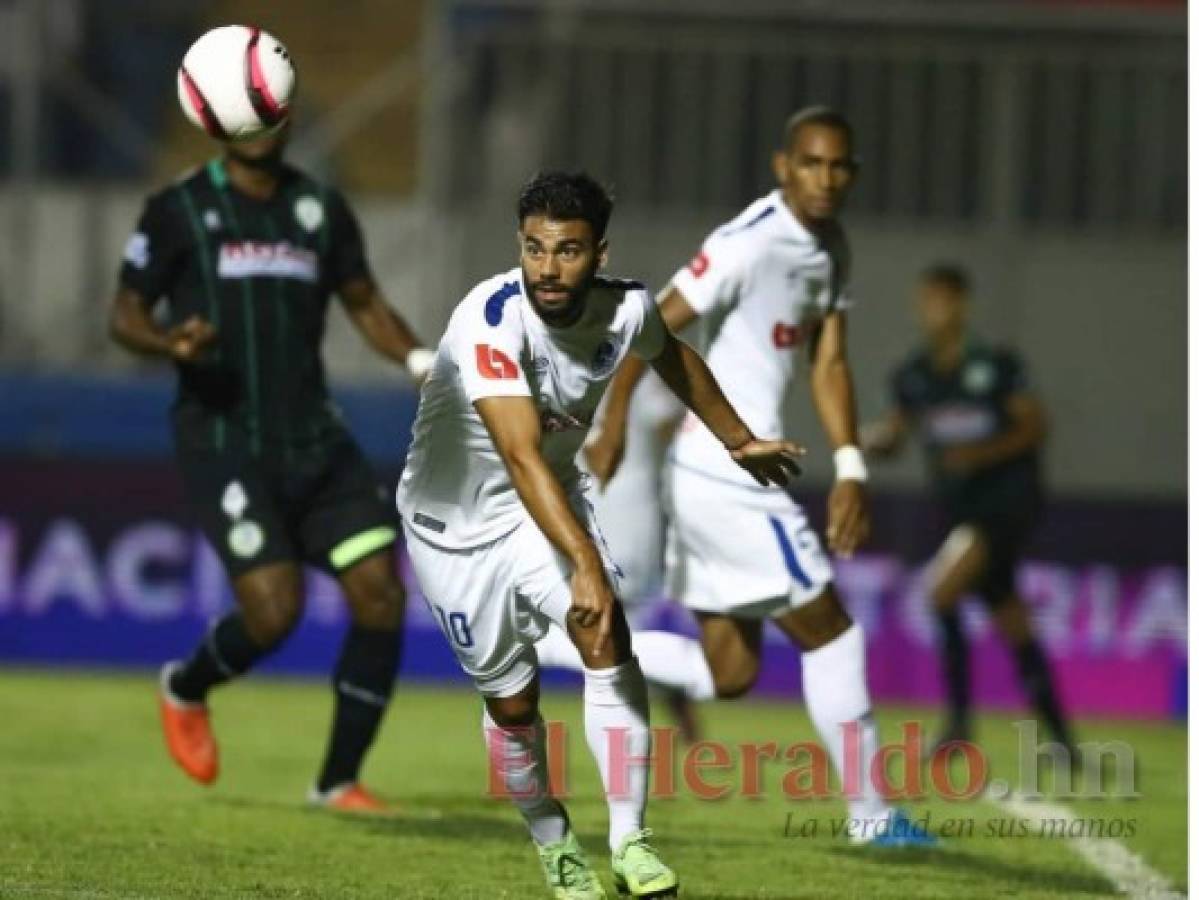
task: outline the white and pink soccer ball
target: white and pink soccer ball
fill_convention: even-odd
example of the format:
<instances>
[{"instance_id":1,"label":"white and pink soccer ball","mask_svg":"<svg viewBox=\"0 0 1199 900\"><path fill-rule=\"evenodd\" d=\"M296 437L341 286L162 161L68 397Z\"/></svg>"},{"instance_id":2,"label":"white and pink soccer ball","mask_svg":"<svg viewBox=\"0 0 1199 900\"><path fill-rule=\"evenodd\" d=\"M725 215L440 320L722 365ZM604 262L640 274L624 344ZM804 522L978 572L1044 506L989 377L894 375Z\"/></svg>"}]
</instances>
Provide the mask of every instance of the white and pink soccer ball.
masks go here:
<instances>
[{"instance_id":1,"label":"white and pink soccer ball","mask_svg":"<svg viewBox=\"0 0 1199 900\"><path fill-rule=\"evenodd\" d=\"M215 28L202 35L185 54L177 76L177 93L183 111L191 122L218 140L233 141L253 139L271 131L286 121L296 81L295 71L288 51L275 37L256 27L231 25Z\"/></svg>"}]
</instances>

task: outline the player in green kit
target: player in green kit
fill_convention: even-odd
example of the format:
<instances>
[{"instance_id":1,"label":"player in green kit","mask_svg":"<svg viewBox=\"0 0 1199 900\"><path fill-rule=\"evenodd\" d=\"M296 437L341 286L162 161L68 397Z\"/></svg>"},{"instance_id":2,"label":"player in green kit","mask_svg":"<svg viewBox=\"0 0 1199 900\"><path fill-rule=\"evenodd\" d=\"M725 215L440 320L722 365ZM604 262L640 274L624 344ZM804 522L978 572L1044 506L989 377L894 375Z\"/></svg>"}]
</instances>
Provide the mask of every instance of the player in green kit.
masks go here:
<instances>
[{"instance_id":1,"label":"player in green kit","mask_svg":"<svg viewBox=\"0 0 1199 900\"><path fill-rule=\"evenodd\" d=\"M112 338L135 353L170 359L178 371L178 392L172 415L176 452L189 504L231 577L238 605L214 624L187 659L166 663L161 676L160 707L166 743L173 758L194 780L208 784L218 776L218 755L206 705L210 689L241 676L280 645L299 622L304 604L302 564L317 565L337 577L353 619L333 675L336 705L327 754L309 800L342 811L378 811L384 805L359 783L360 768L388 705L398 664L405 596L392 559L398 524L389 499L329 398L320 349L330 297L335 294L369 345L422 381L433 358L385 299L371 274L359 225L341 194L284 162L286 127L250 142L226 143L221 156L150 197L127 245L111 316Z\"/></svg>"}]
</instances>

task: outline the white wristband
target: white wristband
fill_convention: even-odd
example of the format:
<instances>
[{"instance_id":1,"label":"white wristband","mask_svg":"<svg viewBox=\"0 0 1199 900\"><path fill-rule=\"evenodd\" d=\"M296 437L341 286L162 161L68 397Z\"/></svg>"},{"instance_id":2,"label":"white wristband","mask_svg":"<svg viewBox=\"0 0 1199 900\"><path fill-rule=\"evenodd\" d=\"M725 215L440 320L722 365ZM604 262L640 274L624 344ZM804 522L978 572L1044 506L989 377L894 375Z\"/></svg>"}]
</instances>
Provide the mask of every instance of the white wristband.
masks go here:
<instances>
[{"instance_id":1,"label":"white wristband","mask_svg":"<svg viewBox=\"0 0 1199 900\"><path fill-rule=\"evenodd\" d=\"M868 472L862 452L856 445L846 445L839 448L834 452L833 457L837 480L850 480L864 482L868 482Z\"/></svg>"},{"instance_id":2,"label":"white wristband","mask_svg":"<svg viewBox=\"0 0 1199 900\"><path fill-rule=\"evenodd\" d=\"M409 351L405 361L406 368L414 380L422 382L432 369L436 356L436 352L427 348L417 347Z\"/></svg>"}]
</instances>

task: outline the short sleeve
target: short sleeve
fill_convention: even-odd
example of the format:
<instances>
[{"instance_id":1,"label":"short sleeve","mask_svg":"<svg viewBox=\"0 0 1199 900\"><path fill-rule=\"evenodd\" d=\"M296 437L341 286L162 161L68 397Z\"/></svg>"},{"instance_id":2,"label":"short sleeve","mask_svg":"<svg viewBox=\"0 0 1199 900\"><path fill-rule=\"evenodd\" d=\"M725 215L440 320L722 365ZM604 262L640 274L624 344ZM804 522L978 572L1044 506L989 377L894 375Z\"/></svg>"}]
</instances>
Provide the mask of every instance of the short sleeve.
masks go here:
<instances>
[{"instance_id":1,"label":"short sleeve","mask_svg":"<svg viewBox=\"0 0 1199 900\"><path fill-rule=\"evenodd\" d=\"M455 316L448 335L450 352L458 370L467 400L472 403L481 398L497 396L533 396L520 362L524 349L525 339L517 302L504 302L516 299L519 289L515 284L506 284L481 302L464 304Z\"/></svg>"},{"instance_id":2,"label":"short sleeve","mask_svg":"<svg viewBox=\"0 0 1199 900\"><path fill-rule=\"evenodd\" d=\"M665 343L666 327L657 304L648 291L638 290L640 315L637 327L630 344L630 351L645 361L652 361L660 355Z\"/></svg>"},{"instance_id":3,"label":"short sleeve","mask_svg":"<svg viewBox=\"0 0 1199 900\"><path fill-rule=\"evenodd\" d=\"M736 301L740 288L743 255L739 250L740 246L735 237L725 236L715 233L708 238L694 258L674 275L672 283L696 312L702 316L719 307L730 307Z\"/></svg>"},{"instance_id":4,"label":"short sleeve","mask_svg":"<svg viewBox=\"0 0 1199 900\"><path fill-rule=\"evenodd\" d=\"M173 199L170 192L164 192L148 198L135 228L126 241L119 276L121 286L134 290L150 302L156 301L169 292L179 276L189 247L189 237L177 209L172 207Z\"/></svg>"},{"instance_id":5,"label":"short sleeve","mask_svg":"<svg viewBox=\"0 0 1199 900\"><path fill-rule=\"evenodd\" d=\"M335 290L353 280L372 277L367 259L365 242L360 225L351 207L340 192L331 189L326 192L326 200L330 233L325 253L324 268L328 279L327 283Z\"/></svg>"}]
</instances>

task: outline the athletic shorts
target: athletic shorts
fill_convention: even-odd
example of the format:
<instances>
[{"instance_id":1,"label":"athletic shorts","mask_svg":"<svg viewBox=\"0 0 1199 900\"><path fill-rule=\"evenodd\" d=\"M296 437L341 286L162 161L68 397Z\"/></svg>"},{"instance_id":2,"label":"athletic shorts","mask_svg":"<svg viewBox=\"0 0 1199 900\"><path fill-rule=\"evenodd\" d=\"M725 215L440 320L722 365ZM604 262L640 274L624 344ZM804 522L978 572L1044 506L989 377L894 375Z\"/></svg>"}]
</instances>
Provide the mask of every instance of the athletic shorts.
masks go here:
<instances>
[{"instance_id":1,"label":"athletic shorts","mask_svg":"<svg viewBox=\"0 0 1199 900\"><path fill-rule=\"evenodd\" d=\"M976 590L988 605L994 607L1005 602L1015 591L1017 567L1030 534L1038 519L1040 507L1038 503L1016 503L1002 514L959 515L954 517L954 527L967 526L978 530L986 539L988 550L988 563Z\"/></svg>"},{"instance_id":2,"label":"athletic shorts","mask_svg":"<svg viewBox=\"0 0 1199 900\"><path fill-rule=\"evenodd\" d=\"M831 564L802 509L783 489L758 489L715 479L673 463L667 470L666 502L669 521L666 558L667 588L671 596L693 611L749 618L766 618L781 615L818 597L834 577Z\"/></svg>"},{"instance_id":3,"label":"athletic shorts","mask_svg":"<svg viewBox=\"0 0 1199 900\"><path fill-rule=\"evenodd\" d=\"M555 550L531 518L526 518L517 528L495 541L474 548L450 549L433 545L404 521L407 550L424 597L462 667L485 697L508 697L517 694L535 679L538 669L534 643L545 635L551 621L564 629L571 604L570 578L572 569L567 559ZM577 509L585 518L599 549L615 591L619 573L608 555L590 507Z\"/></svg>"},{"instance_id":4,"label":"athletic shorts","mask_svg":"<svg viewBox=\"0 0 1199 900\"><path fill-rule=\"evenodd\" d=\"M282 562L308 563L336 575L372 553L392 545L398 537L397 520L387 492L353 440L348 437L318 448L255 457L239 450L180 449L177 456L188 501L199 520L199 524L233 578L264 565Z\"/></svg>"}]
</instances>

